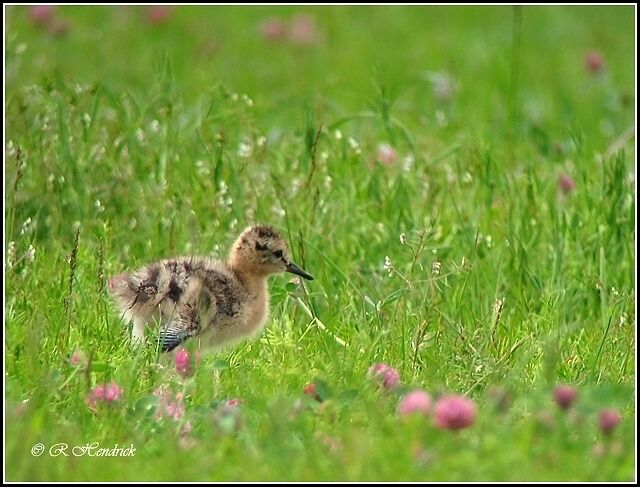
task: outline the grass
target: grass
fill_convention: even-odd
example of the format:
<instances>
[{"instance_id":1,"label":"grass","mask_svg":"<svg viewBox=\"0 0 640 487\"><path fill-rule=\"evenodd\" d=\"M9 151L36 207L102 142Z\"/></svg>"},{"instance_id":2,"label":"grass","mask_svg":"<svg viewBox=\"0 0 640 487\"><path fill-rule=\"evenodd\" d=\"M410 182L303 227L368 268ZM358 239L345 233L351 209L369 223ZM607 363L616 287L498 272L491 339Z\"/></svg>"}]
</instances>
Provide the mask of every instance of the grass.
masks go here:
<instances>
[{"instance_id":1,"label":"grass","mask_svg":"<svg viewBox=\"0 0 640 487\"><path fill-rule=\"evenodd\" d=\"M55 16L69 28L59 36L31 20L27 7L5 7L5 373L6 479L10 481L168 480L626 481L635 479L635 292L634 7L177 7L161 24L148 23L144 7L60 7ZM272 318L261 338L220 353L205 355L190 379L177 377L170 359L150 350L134 351L105 290L105 277L172 254L224 255L239 232L253 221L270 222L287 235L296 261L316 278L301 289L282 276L270 279ZM395 411L403 391L422 387L435 396L449 392L468 395L479 407L476 424L456 433L438 430L422 417L402 421ZM317 37L309 44L264 40L259 23L274 15L293 23L300 12L313 16ZM106 448L134 445L132 457L31 456L34 443L81 445L96 442ZM185 414L179 421L155 419L158 398L152 394L161 384L184 395ZM382 392L367 379L367 368L380 361L398 368L403 386L395 392ZM124 390L121 401L92 413L84 400L93 386L113 381ZM558 383L574 384L580 392L576 407L564 414L553 404L551 390ZM596 417L604 406L619 409L624 420L609 438L598 432ZM221 402L241 398L240 418L220 418ZM498 386L510 392L512 406L499 413L491 393ZM585 68L584 55L599 50L606 65L597 74ZM319 405L301 392L314 381L328 400ZM396 159L383 165L376 156L380 143L393 146ZM576 188L566 194L557 188L560 174L570 175ZM87 360L77 367L69 361L75 351L83 351Z\"/></svg>"}]
</instances>

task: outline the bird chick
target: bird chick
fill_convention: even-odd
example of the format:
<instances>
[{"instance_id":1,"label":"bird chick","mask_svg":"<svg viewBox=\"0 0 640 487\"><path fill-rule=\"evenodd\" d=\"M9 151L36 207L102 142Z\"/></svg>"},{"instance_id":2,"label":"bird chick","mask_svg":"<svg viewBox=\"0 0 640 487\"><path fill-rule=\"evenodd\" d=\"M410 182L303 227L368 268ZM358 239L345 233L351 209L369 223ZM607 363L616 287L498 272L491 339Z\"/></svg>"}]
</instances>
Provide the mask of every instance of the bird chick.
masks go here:
<instances>
[{"instance_id":1,"label":"bird chick","mask_svg":"<svg viewBox=\"0 0 640 487\"><path fill-rule=\"evenodd\" d=\"M292 262L289 246L271 226L259 224L246 228L232 246L227 263L205 257L180 257L149 264L134 272L120 274L109 279L109 292L122 314L126 322L133 321L132 341L138 343L143 342L146 327L155 323L158 327L158 339L161 350L170 351L191 337L198 337L201 346L214 348L256 335L265 326L269 311L269 299L267 279L271 274L290 272L309 280L314 278Z\"/></svg>"}]
</instances>

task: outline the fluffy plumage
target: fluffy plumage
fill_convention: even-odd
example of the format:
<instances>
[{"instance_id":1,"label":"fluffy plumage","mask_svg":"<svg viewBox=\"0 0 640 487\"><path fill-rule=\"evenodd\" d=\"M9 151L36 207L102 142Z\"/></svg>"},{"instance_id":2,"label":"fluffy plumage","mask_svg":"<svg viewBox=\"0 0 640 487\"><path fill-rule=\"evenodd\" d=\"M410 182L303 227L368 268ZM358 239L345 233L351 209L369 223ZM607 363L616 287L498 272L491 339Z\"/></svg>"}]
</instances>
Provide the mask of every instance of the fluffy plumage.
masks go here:
<instances>
[{"instance_id":1,"label":"fluffy plumage","mask_svg":"<svg viewBox=\"0 0 640 487\"><path fill-rule=\"evenodd\" d=\"M157 323L160 346L163 351L169 351L190 338L199 337L201 346L218 347L257 334L264 326L267 320L269 300L267 282L268 275L288 271L310 280L314 279L292 261L288 245L273 228L265 225L255 225L244 230L233 245L227 263L203 257L179 257L149 264L134 272L120 274L109 279L109 291L125 320L134 322L132 338L133 342L143 342L146 327Z\"/></svg>"}]
</instances>

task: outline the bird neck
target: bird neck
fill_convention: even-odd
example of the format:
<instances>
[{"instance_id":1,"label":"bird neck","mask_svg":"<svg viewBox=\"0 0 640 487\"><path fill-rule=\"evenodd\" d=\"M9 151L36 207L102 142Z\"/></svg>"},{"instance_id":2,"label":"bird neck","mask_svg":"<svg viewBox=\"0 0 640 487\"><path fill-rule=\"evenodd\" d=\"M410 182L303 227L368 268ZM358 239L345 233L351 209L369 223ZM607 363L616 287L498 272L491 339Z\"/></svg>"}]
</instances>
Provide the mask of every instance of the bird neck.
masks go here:
<instances>
[{"instance_id":1,"label":"bird neck","mask_svg":"<svg viewBox=\"0 0 640 487\"><path fill-rule=\"evenodd\" d=\"M266 297L267 293L267 282L268 274L261 274L253 272L245 267L231 261L229 266L238 279L252 296L259 297Z\"/></svg>"}]
</instances>

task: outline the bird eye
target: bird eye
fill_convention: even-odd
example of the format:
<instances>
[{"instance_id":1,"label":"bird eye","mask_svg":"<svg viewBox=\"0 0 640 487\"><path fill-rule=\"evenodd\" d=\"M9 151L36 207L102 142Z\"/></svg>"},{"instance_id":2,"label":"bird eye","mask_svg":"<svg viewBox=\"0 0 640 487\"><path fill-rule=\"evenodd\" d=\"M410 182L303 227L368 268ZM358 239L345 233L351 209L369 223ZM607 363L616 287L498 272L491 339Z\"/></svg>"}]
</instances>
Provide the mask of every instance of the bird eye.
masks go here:
<instances>
[{"instance_id":1,"label":"bird eye","mask_svg":"<svg viewBox=\"0 0 640 487\"><path fill-rule=\"evenodd\" d=\"M281 258L283 257L283 253L282 250L278 250L274 252L274 256L277 258Z\"/></svg>"}]
</instances>

